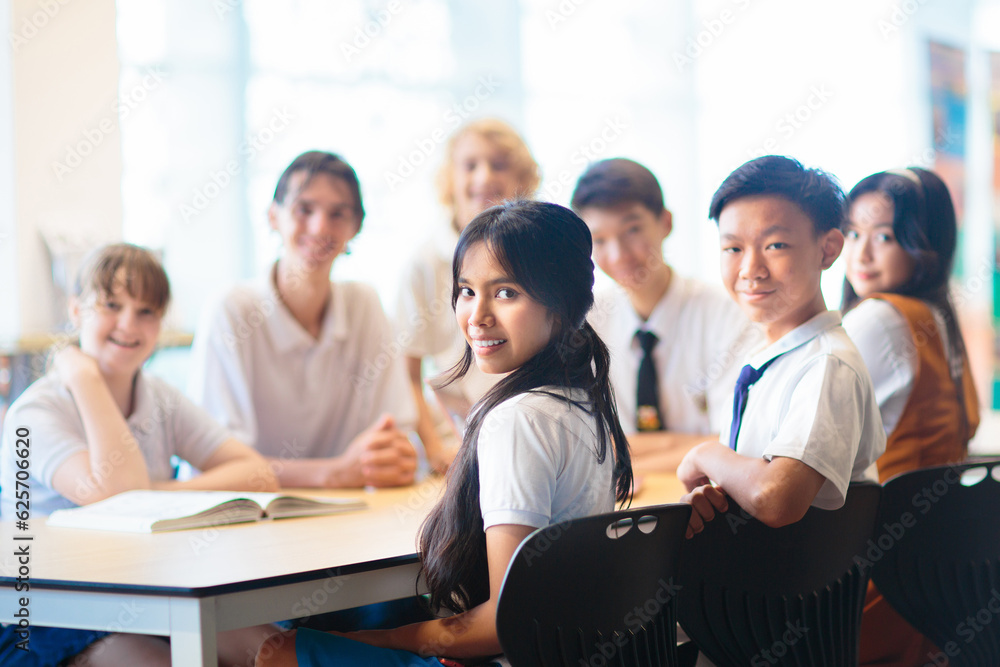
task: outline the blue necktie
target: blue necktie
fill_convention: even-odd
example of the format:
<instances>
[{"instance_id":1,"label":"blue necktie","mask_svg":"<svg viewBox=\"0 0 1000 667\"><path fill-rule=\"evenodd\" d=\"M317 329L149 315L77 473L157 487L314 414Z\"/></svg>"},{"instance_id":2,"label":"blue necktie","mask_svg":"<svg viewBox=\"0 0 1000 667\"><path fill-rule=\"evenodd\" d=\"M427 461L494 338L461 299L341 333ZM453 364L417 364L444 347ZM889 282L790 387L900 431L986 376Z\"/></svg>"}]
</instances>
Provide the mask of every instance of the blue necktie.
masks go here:
<instances>
[{"instance_id":1,"label":"blue necktie","mask_svg":"<svg viewBox=\"0 0 1000 667\"><path fill-rule=\"evenodd\" d=\"M652 354L653 349L658 342L658 338L653 332L638 330L635 335L643 351L643 356L640 362L637 379L637 430L642 431L656 431L665 429L665 424L660 409L658 379L655 363Z\"/></svg>"},{"instance_id":2,"label":"blue necktie","mask_svg":"<svg viewBox=\"0 0 1000 667\"><path fill-rule=\"evenodd\" d=\"M761 378L764 372L781 354L764 363L759 369L754 369L750 364L743 366L735 387L733 414L729 442L730 448L735 452L743 414L746 408L748 400L749 388Z\"/></svg>"}]
</instances>

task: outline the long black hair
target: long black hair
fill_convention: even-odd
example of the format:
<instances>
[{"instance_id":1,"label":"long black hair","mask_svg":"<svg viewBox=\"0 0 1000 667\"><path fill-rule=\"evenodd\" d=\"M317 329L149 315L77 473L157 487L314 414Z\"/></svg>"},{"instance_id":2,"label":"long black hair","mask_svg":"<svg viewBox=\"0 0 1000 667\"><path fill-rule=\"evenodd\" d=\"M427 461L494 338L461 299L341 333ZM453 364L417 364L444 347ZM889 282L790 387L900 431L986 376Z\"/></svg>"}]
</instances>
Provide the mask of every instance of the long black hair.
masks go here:
<instances>
[{"instance_id":1,"label":"long black hair","mask_svg":"<svg viewBox=\"0 0 1000 667\"><path fill-rule=\"evenodd\" d=\"M949 281L957 245L957 223L955 210L946 184L933 172L915 166L899 172L886 171L873 174L861 180L848 194L848 203L852 204L865 194L875 193L886 197L893 205L892 229L897 242L914 261L914 269L910 279L892 292L925 301L938 309L945 318L950 360L965 359L966 350L950 294ZM845 314L862 300L845 277L841 309ZM950 363L960 399L965 400L963 389L962 367Z\"/></svg>"},{"instance_id":2,"label":"long black hair","mask_svg":"<svg viewBox=\"0 0 1000 667\"><path fill-rule=\"evenodd\" d=\"M632 471L627 441L620 424L609 379L609 351L585 318L593 303L594 268L591 258L592 243L589 229L577 215L562 206L543 202L517 201L497 205L479 214L461 233L453 260L453 309L459 296L458 278L468 250L481 242L510 278L554 316L553 336L546 347L495 385L473 408L459 453L449 470L445 494L426 520L420 533L423 573L434 609L446 608L460 613L490 599L489 582L484 525L480 507L477 442L485 417L497 405L517 395L551 385L584 390L587 405L574 404L594 415L597 427L597 459L604 462L610 444L613 448L616 499L623 504L631 497ZM466 345L464 357L448 376L446 383L464 376L473 362L472 350Z\"/></svg>"}]
</instances>

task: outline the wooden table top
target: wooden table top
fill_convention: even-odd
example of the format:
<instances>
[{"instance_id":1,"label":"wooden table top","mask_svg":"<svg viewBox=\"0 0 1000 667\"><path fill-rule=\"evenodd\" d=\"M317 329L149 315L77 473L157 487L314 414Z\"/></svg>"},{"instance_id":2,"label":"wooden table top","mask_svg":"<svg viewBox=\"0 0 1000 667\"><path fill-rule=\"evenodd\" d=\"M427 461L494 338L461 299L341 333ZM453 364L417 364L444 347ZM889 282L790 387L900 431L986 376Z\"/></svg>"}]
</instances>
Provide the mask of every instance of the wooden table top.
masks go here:
<instances>
[{"instance_id":1,"label":"wooden table top","mask_svg":"<svg viewBox=\"0 0 1000 667\"><path fill-rule=\"evenodd\" d=\"M416 540L421 522L439 497L444 482L435 477L416 486L373 491L300 489L299 493L337 497L363 498L370 506L364 510L324 516L269 521L150 534L125 533L45 526L43 517L31 519L29 532L16 531L12 521L0 521L0 541L4 546L0 560L0 577L16 577L18 565L13 556L13 545L30 544L30 578L35 584L58 585L73 582L120 587L193 589L224 586L305 573L314 578L363 571L416 560ZM633 508L677 501L685 490L673 475L644 475ZM14 542L13 536L34 535L32 542ZM10 579L0 585L10 587Z\"/></svg>"}]
</instances>

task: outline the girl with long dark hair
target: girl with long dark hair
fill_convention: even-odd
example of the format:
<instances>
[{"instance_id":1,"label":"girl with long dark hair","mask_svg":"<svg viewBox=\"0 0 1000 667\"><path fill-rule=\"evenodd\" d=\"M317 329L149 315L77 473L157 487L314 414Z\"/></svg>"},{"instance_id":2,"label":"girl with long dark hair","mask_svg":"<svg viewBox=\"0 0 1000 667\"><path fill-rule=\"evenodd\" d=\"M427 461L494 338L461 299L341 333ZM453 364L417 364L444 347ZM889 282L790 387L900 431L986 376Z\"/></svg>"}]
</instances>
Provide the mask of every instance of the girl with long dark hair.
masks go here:
<instances>
[{"instance_id":1,"label":"girl with long dark hair","mask_svg":"<svg viewBox=\"0 0 1000 667\"><path fill-rule=\"evenodd\" d=\"M458 379L475 363L481 371L504 376L473 408L461 449L449 472L446 493L426 521L421 536L423 571L432 606L456 612L452 616L390 630L335 635L305 630L272 638L261 647L257 665L439 665L436 656L462 659L485 658L501 652L495 629L495 606L506 567L521 541L535 529L566 519L611 511L616 500L624 504L631 495L632 475L627 442L619 423L608 375L608 351L585 318L593 303L593 269L590 232L582 220L566 208L549 203L517 201L493 207L478 215L463 231L454 256L452 303L466 343L465 356L450 376Z\"/></svg>"},{"instance_id":2,"label":"girl with long dark hair","mask_svg":"<svg viewBox=\"0 0 1000 667\"><path fill-rule=\"evenodd\" d=\"M903 170L879 172L863 179L849 192L849 217L845 232L846 277L843 297L844 325L857 346L871 374L887 437L886 452L876 461L882 482L901 472L963 460L979 420L977 399L962 336L948 287L957 241L956 215L946 184L931 171L915 167ZM861 665L921 666L937 648L900 618L872 585L866 601L861 634Z\"/></svg>"}]
</instances>

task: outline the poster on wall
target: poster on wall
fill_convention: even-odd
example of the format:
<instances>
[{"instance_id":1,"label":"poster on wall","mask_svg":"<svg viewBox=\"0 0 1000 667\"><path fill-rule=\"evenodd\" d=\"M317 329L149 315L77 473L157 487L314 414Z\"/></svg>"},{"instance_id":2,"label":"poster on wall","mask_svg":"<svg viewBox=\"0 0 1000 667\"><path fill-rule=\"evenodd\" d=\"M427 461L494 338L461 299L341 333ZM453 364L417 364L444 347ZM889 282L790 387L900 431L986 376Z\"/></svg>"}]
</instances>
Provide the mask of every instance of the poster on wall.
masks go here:
<instances>
[{"instance_id":1,"label":"poster on wall","mask_svg":"<svg viewBox=\"0 0 1000 667\"><path fill-rule=\"evenodd\" d=\"M930 55L931 104L934 144L934 163L931 167L947 184L954 202L960 231L963 225L965 206L965 148L967 109L966 55L964 50L929 41ZM956 264L956 274L962 276L962 267ZM961 252L956 255L957 262L961 262Z\"/></svg>"},{"instance_id":2,"label":"poster on wall","mask_svg":"<svg viewBox=\"0 0 1000 667\"><path fill-rule=\"evenodd\" d=\"M993 288L992 319L994 336L993 345L994 352L992 406L995 410L1000 409L1000 272L997 267L1000 266L1000 53L990 53L990 113L992 129L992 147L993 175L991 191L994 241Z\"/></svg>"}]
</instances>

